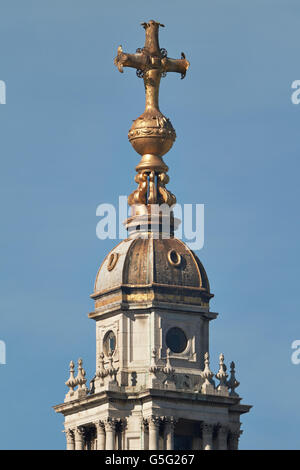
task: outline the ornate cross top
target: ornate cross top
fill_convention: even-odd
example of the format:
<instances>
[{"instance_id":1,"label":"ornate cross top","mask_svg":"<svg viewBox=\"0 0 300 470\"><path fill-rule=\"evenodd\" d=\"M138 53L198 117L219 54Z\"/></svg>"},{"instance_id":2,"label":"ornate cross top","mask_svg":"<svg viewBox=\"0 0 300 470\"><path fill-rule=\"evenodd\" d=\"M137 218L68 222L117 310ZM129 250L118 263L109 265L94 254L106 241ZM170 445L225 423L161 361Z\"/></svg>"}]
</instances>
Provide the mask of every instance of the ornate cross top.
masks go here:
<instances>
[{"instance_id":1,"label":"ornate cross top","mask_svg":"<svg viewBox=\"0 0 300 470\"><path fill-rule=\"evenodd\" d=\"M164 185L170 181L166 173L168 168L161 157L171 149L176 137L175 131L169 119L160 112L159 105L159 88L161 77L165 76L167 72L176 72L181 74L181 78L185 77L189 64L182 52L181 59L172 59L167 57L167 51L159 46L158 31L163 25L152 20L147 23L141 23L145 30L145 46L141 49L137 49L136 53L132 54L125 53L120 45L114 62L120 72L126 67L135 68L138 76L144 79L146 104L144 113L134 121L128 135L129 140L136 152L143 156L136 169L138 173L135 179L139 186L129 197L129 204L133 206L165 203L171 206L177 202L175 196L166 189Z\"/></svg>"},{"instance_id":2,"label":"ornate cross top","mask_svg":"<svg viewBox=\"0 0 300 470\"><path fill-rule=\"evenodd\" d=\"M137 69L137 75L142 78L146 72L152 70L158 71L160 76L164 75L168 72L176 72L181 74L181 78L183 79L189 66L189 62L185 58L185 54L181 52L181 59L171 59L167 57L167 52L164 48L160 48L158 36L159 26L164 27L164 25L150 19L149 23L141 23L145 30L145 44L143 49L138 48L135 54L130 54L124 53L120 45L118 49L118 54L115 60L115 64L121 73L123 73L123 67L131 67Z\"/></svg>"}]
</instances>

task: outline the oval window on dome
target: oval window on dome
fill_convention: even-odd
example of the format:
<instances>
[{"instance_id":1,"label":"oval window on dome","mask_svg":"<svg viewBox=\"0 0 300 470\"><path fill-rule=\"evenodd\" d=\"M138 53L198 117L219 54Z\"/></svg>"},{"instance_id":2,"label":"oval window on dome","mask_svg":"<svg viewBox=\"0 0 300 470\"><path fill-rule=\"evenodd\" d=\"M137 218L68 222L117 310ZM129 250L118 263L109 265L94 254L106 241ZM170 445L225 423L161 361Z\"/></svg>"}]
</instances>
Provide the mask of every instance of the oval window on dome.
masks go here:
<instances>
[{"instance_id":1,"label":"oval window on dome","mask_svg":"<svg viewBox=\"0 0 300 470\"><path fill-rule=\"evenodd\" d=\"M105 334L103 342L103 348L106 355L108 356L110 353L113 354L116 348L116 337L113 331L111 330Z\"/></svg>"},{"instance_id":2,"label":"oval window on dome","mask_svg":"<svg viewBox=\"0 0 300 470\"><path fill-rule=\"evenodd\" d=\"M185 334L183 330L177 327L173 327L168 330L168 331L166 335L166 344L167 346L172 352L177 353L181 353L186 349L187 345L188 342Z\"/></svg>"},{"instance_id":3,"label":"oval window on dome","mask_svg":"<svg viewBox=\"0 0 300 470\"><path fill-rule=\"evenodd\" d=\"M176 267L180 266L181 262L181 255L175 250L173 249L169 251L167 257L168 255L168 260L171 265Z\"/></svg>"},{"instance_id":4,"label":"oval window on dome","mask_svg":"<svg viewBox=\"0 0 300 470\"><path fill-rule=\"evenodd\" d=\"M107 267L108 271L109 271L113 270L118 260L118 253L111 253L109 257Z\"/></svg>"}]
</instances>

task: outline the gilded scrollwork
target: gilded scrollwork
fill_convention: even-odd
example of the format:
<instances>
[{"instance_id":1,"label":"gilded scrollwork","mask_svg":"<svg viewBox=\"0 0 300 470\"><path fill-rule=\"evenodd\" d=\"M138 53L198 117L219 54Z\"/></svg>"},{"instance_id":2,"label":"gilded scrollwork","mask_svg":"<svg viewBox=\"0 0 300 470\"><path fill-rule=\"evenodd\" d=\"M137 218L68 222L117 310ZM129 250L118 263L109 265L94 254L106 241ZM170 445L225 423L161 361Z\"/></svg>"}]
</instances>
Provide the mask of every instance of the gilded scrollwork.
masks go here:
<instances>
[{"instance_id":1,"label":"gilded scrollwork","mask_svg":"<svg viewBox=\"0 0 300 470\"><path fill-rule=\"evenodd\" d=\"M170 192L170 191L166 189L165 185L169 182L169 176L165 173L163 172L158 175L158 181L159 203L164 203L171 207L172 206L176 203L176 199L175 195Z\"/></svg>"},{"instance_id":2,"label":"gilded scrollwork","mask_svg":"<svg viewBox=\"0 0 300 470\"><path fill-rule=\"evenodd\" d=\"M130 206L138 204L144 204L142 205L153 204L166 204L171 207L176 203L176 197L167 189L165 185L169 182L169 176L164 172L159 172L143 170L136 175L135 180L138 184L138 188L130 195L128 199L128 203Z\"/></svg>"},{"instance_id":3,"label":"gilded scrollwork","mask_svg":"<svg viewBox=\"0 0 300 470\"><path fill-rule=\"evenodd\" d=\"M148 181L147 172L145 171L141 171L135 176L135 180L138 184L138 188L128 197L128 203L129 205L142 204L147 204L147 199Z\"/></svg>"}]
</instances>

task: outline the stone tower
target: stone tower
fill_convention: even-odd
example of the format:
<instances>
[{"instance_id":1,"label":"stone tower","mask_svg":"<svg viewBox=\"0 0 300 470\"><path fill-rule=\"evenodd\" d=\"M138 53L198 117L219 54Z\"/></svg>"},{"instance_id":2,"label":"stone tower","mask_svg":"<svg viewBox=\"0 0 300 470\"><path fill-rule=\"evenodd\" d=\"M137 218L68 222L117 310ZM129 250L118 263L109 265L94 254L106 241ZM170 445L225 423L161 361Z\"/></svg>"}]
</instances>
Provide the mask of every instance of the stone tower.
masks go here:
<instances>
[{"instance_id":1,"label":"stone tower","mask_svg":"<svg viewBox=\"0 0 300 470\"><path fill-rule=\"evenodd\" d=\"M106 256L97 274L92 298L95 303L94 311L88 316L96 322L96 370L88 388L81 358L76 373L74 362L70 362L70 376L66 383L69 388L63 404L55 406L55 411L64 415L67 449L129 450L144 449L180 449L184 450L237 449L240 433L240 415L249 411L250 406L241 404L241 399L236 390L239 384L235 377L235 366L232 361L228 375L223 354L219 356L219 369L215 375L210 369L209 356L209 323L218 316L209 310L209 302L212 296L206 272L198 257L180 240L173 235L179 221L173 217L172 207L176 202L175 196L166 188L168 168L161 157L170 150L176 137L172 123L159 111L158 96L160 79L168 72L179 72L183 79L189 66L184 54L177 60L168 58L166 50L159 47L158 31L161 24L151 20L143 25L146 35L145 46L134 54L124 53L120 45L115 63L121 73L124 67L136 68L138 76L144 79L146 105L144 113L134 121L128 135L130 143L142 157L137 167L135 180L139 187L128 198L132 216L125 222L129 237L120 243Z\"/></svg>"}]
</instances>

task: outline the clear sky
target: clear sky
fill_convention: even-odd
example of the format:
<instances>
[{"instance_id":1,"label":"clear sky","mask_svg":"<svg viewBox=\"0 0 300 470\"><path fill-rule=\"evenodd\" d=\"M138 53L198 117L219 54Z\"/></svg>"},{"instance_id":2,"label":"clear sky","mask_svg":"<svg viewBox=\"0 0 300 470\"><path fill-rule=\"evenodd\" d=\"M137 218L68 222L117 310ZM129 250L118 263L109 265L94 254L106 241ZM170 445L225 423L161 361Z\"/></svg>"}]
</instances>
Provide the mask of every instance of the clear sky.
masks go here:
<instances>
[{"instance_id":1,"label":"clear sky","mask_svg":"<svg viewBox=\"0 0 300 470\"><path fill-rule=\"evenodd\" d=\"M63 419L50 408L64 400L69 361L82 357L89 379L95 371L95 323L86 317L94 304L89 297L99 264L116 242L96 239L96 207L102 202L117 203L119 195L129 194L135 186L133 179L138 158L126 139L132 120L142 113L144 104L143 84L129 68L122 76L112 64L118 45L131 52L144 45L144 32L139 23L153 18L167 26L160 33L160 44L167 49L170 57L178 57L183 50L191 63L186 79L181 81L177 74L169 74L161 85L161 109L172 121L179 137L165 160L170 167L170 188L180 203L205 203L205 246L198 254L205 265L215 297L210 304L220 317L211 324L211 367L216 372L219 352L223 352L227 363L235 359L240 386L238 390L245 402L254 406L249 415L242 416L244 433L241 439L241 449L300 448L300 416L299 397L300 367L291 363L291 342L300 338L299 319L299 203L300 107L291 103L291 82L300 78L299 55L300 3L296 0L206 0L131 2L90 0L2 0L0 22L0 77L7 85L7 105L0 105L0 129L1 169L0 174L1 252L0 339L7 344L7 364L0 367L0 447L6 449L45 449L64 448Z\"/></svg>"}]
</instances>

